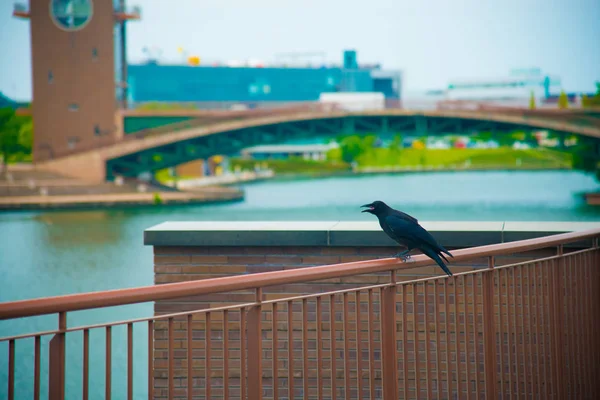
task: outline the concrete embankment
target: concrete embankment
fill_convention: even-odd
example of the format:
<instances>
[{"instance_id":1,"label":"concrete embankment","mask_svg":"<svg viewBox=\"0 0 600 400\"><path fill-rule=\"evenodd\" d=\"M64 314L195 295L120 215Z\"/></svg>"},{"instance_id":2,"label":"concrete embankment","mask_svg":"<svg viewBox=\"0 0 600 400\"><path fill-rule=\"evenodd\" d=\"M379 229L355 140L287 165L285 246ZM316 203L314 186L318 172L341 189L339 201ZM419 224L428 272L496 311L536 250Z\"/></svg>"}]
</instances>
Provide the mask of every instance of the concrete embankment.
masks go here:
<instances>
[{"instance_id":1,"label":"concrete embankment","mask_svg":"<svg viewBox=\"0 0 600 400\"><path fill-rule=\"evenodd\" d=\"M0 210L66 209L97 208L135 206L155 206L167 204L195 204L237 201L244 199L244 193L240 189L225 187L206 187L193 191L178 191L168 190L150 183L142 183L135 181L128 181L117 184L111 182L93 183L33 170L18 170L0 178Z\"/></svg>"}]
</instances>

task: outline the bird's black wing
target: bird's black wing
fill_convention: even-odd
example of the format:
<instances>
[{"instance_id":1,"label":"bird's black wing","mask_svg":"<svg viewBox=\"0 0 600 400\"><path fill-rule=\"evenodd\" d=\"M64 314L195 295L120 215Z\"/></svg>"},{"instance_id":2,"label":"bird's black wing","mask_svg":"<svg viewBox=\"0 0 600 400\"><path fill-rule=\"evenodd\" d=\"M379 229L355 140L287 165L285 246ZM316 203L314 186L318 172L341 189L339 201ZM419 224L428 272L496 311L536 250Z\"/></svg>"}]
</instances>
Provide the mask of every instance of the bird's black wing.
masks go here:
<instances>
[{"instance_id":1,"label":"bird's black wing","mask_svg":"<svg viewBox=\"0 0 600 400\"><path fill-rule=\"evenodd\" d=\"M418 220L414 217L407 214L401 211L397 210L393 210L391 215L395 215L400 217L401 218L406 220L411 221L416 224L418 223Z\"/></svg>"},{"instance_id":2,"label":"bird's black wing","mask_svg":"<svg viewBox=\"0 0 600 400\"><path fill-rule=\"evenodd\" d=\"M436 241L431 234L418 224L395 215L388 215L385 219L386 223L397 238L419 243L423 243L429 246L437 252L443 249Z\"/></svg>"}]
</instances>

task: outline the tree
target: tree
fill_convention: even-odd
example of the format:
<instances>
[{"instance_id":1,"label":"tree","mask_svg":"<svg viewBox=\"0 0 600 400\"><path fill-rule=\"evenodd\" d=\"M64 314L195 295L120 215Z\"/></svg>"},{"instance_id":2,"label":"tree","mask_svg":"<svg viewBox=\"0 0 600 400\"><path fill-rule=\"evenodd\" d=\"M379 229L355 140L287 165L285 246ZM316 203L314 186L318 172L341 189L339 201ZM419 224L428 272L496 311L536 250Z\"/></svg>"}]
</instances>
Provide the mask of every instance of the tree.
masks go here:
<instances>
[{"instance_id":1,"label":"tree","mask_svg":"<svg viewBox=\"0 0 600 400\"><path fill-rule=\"evenodd\" d=\"M22 151L22 147L19 143L19 133L20 123L19 118L15 115L15 111L11 107L0 108L0 154L2 157L4 166L3 170L6 175L8 172L8 162L11 157Z\"/></svg>"},{"instance_id":2,"label":"tree","mask_svg":"<svg viewBox=\"0 0 600 400\"><path fill-rule=\"evenodd\" d=\"M583 94L581 98L581 104L583 108L585 108L590 106L590 102L588 96L585 94Z\"/></svg>"},{"instance_id":3,"label":"tree","mask_svg":"<svg viewBox=\"0 0 600 400\"><path fill-rule=\"evenodd\" d=\"M364 147L361 138L357 135L352 135L344 138L339 141L341 153L341 157L343 161L349 163L355 161L364 151Z\"/></svg>"},{"instance_id":4,"label":"tree","mask_svg":"<svg viewBox=\"0 0 600 400\"><path fill-rule=\"evenodd\" d=\"M529 108L531 109L535 109L536 107L536 102L535 98L534 93L532 90L531 92L529 104Z\"/></svg>"},{"instance_id":5,"label":"tree","mask_svg":"<svg viewBox=\"0 0 600 400\"><path fill-rule=\"evenodd\" d=\"M23 152L27 155L31 155L33 146L33 123L30 118L24 122L19 126L18 140Z\"/></svg>"},{"instance_id":6,"label":"tree","mask_svg":"<svg viewBox=\"0 0 600 400\"><path fill-rule=\"evenodd\" d=\"M569 104L568 98L566 93L563 91L561 91L561 92L558 99L558 107L561 109L567 109Z\"/></svg>"}]
</instances>

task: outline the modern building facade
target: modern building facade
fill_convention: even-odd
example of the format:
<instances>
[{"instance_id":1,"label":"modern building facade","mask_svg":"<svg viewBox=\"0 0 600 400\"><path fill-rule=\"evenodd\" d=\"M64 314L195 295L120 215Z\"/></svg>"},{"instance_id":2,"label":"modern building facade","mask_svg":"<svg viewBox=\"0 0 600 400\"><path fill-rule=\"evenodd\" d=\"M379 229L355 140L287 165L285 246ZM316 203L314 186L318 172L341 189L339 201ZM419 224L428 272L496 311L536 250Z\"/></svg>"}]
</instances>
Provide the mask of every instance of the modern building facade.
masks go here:
<instances>
[{"instance_id":1,"label":"modern building facade","mask_svg":"<svg viewBox=\"0 0 600 400\"><path fill-rule=\"evenodd\" d=\"M153 60L141 65L129 65L128 85L130 89L129 100L134 103L155 102L241 102L245 103L317 101L321 93L334 92L383 92L386 98L400 100L402 87L402 75L400 71L387 71L378 66L362 66L358 64L355 50L346 50L342 66L295 67L291 68L282 66L266 67L195 66L191 65L162 65Z\"/></svg>"}]
</instances>

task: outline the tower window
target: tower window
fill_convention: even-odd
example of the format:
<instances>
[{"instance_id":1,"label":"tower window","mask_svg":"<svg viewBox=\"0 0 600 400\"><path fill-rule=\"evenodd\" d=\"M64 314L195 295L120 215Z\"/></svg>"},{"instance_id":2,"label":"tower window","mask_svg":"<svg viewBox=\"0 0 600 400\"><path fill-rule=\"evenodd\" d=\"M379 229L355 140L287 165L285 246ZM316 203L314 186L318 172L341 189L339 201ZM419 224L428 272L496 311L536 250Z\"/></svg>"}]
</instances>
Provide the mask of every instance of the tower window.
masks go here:
<instances>
[{"instance_id":1,"label":"tower window","mask_svg":"<svg viewBox=\"0 0 600 400\"><path fill-rule=\"evenodd\" d=\"M51 84L53 83L53 73L50 69L48 72L48 83Z\"/></svg>"},{"instance_id":2,"label":"tower window","mask_svg":"<svg viewBox=\"0 0 600 400\"><path fill-rule=\"evenodd\" d=\"M99 126L100 125L96 124L94 126L94 134L95 136L99 136L101 135L101 131Z\"/></svg>"},{"instance_id":3,"label":"tower window","mask_svg":"<svg viewBox=\"0 0 600 400\"><path fill-rule=\"evenodd\" d=\"M78 111L79 109L79 105L76 103L71 103L70 105L69 103L68 110L71 111Z\"/></svg>"},{"instance_id":4,"label":"tower window","mask_svg":"<svg viewBox=\"0 0 600 400\"><path fill-rule=\"evenodd\" d=\"M75 148L77 143L79 140L79 138L77 137L69 137L68 140L68 147L69 149L73 149Z\"/></svg>"},{"instance_id":5,"label":"tower window","mask_svg":"<svg viewBox=\"0 0 600 400\"><path fill-rule=\"evenodd\" d=\"M95 61L98 59L98 52L96 47L95 46L92 50L92 60Z\"/></svg>"}]
</instances>

